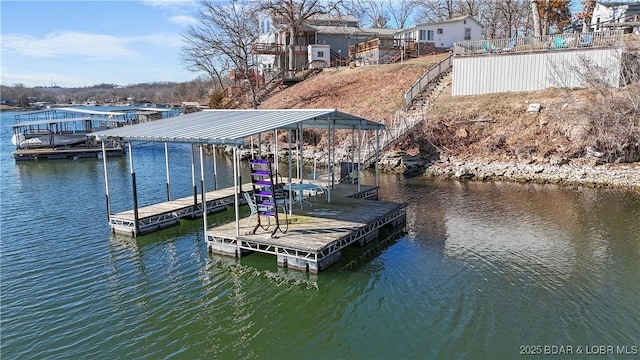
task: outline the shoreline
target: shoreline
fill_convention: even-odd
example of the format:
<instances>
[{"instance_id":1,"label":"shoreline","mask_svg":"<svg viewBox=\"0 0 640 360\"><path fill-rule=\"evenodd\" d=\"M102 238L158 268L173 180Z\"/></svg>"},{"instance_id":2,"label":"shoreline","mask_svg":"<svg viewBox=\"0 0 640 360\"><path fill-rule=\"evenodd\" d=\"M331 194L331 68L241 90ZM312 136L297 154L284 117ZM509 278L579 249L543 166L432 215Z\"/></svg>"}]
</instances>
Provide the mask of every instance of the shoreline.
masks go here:
<instances>
[{"instance_id":1,"label":"shoreline","mask_svg":"<svg viewBox=\"0 0 640 360\"><path fill-rule=\"evenodd\" d=\"M567 186L584 186L598 188L622 188L640 191L640 163L614 164L610 163L599 165L577 165L523 164L492 161L452 159L446 159L434 162L427 166L422 176L449 179L479 181L503 181L523 183L552 184Z\"/></svg>"}]
</instances>

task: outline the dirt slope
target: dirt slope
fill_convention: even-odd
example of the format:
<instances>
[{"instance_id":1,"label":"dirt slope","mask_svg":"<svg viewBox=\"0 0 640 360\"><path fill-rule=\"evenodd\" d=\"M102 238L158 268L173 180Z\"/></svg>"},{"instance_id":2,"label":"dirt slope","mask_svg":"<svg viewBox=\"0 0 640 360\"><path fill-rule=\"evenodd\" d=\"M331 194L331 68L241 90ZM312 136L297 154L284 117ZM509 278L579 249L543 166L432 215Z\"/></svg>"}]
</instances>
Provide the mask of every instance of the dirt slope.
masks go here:
<instances>
[{"instance_id":1,"label":"dirt slope","mask_svg":"<svg viewBox=\"0 0 640 360\"><path fill-rule=\"evenodd\" d=\"M334 108L341 111L376 121L380 121L391 116L394 112L403 107L403 95L413 84L420 77L432 66L446 56L445 53L408 60L402 64L395 64L375 66L365 66L354 68L344 67L329 69L303 82L297 84L281 92L266 100L259 106L263 109L302 108Z\"/></svg>"}]
</instances>

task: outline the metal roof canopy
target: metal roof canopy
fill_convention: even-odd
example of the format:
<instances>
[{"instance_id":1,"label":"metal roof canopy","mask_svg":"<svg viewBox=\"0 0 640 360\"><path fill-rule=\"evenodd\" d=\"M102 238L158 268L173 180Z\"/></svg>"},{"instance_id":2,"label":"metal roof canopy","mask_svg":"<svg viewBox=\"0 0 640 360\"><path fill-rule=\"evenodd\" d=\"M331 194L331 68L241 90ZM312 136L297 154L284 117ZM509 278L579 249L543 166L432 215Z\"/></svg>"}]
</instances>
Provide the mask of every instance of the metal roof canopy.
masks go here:
<instances>
[{"instance_id":1,"label":"metal roof canopy","mask_svg":"<svg viewBox=\"0 0 640 360\"><path fill-rule=\"evenodd\" d=\"M221 145L243 145L245 138L269 131L280 129L298 129L300 124L305 128L323 128L372 130L383 129L385 125L332 109L250 109L248 110L209 110L133 125L92 133L100 141L117 138L126 141L176 142Z\"/></svg>"},{"instance_id":2,"label":"metal roof canopy","mask_svg":"<svg viewBox=\"0 0 640 360\"><path fill-rule=\"evenodd\" d=\"M90 117L76 117L56 119L49 119L26 121L22 122L12 125L13 128L27 127L37 125L44 125L57 124L78 122L85 121L107 122L118 123L126 123L127 120L112 118L94 118Z\"/></svg>"}]
</instances>

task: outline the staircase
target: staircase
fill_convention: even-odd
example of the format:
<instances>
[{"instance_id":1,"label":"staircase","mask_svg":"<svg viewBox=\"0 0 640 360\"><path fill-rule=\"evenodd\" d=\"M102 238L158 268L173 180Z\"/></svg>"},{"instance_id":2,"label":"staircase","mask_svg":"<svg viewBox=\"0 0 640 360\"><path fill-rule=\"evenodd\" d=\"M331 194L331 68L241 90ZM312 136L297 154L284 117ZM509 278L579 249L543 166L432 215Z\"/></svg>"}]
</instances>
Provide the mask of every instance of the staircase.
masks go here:
<instances>
[{"instance_id":1,"label":"staircase","mask_svg":"<svg viewBox=\"0 0 640 360\"><path fill-rule=\"evenodd\" d=\"M439 90L450 76L452 68L452 56L450 55L431 68L413 85L411 89L404 94L405 98L405 108L397 112L392 120L386 123L384 132L379 140L380 150L382 152L388 149L399 141L402 137L413 129L425 119L425 111L431 107L434 98L439 94ZM352 161L361 163L363 167L370 167L376 159L376 141L375 134L368 133L363 137L359 154L357 150L353 152Z\"/></svg>"}]
</instances>

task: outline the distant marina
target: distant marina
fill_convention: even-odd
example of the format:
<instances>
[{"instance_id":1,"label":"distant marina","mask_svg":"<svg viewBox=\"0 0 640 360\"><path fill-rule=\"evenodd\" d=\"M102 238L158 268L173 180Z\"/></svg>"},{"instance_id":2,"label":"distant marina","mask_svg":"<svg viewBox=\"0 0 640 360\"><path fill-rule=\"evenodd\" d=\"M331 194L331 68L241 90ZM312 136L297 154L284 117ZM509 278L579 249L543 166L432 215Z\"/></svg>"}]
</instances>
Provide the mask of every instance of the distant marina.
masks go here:
<instances>
[{"instance_id":1,"label":"distant marina","mask_svg":"<svg viewBox=\"0 0 640 360\"><path fill-rule=\"evenodd\" d=\"M90 133L101 130L151 121L169 117L177 114L176 110L162 108L140 107L124 107L114 110L110 108L64 107L48 107L44 109L18 113L14 115L13 134L10 142L17 148L13 154L16 161L94 158L101 156L120 156L125 153L124 144L118 141L108 141L101 144L92 137Z\"/></svg>"}]
</instances>

